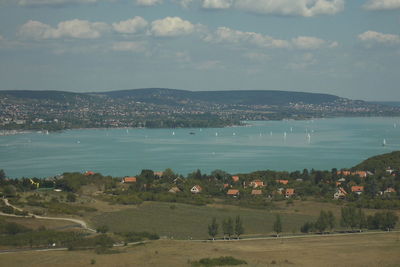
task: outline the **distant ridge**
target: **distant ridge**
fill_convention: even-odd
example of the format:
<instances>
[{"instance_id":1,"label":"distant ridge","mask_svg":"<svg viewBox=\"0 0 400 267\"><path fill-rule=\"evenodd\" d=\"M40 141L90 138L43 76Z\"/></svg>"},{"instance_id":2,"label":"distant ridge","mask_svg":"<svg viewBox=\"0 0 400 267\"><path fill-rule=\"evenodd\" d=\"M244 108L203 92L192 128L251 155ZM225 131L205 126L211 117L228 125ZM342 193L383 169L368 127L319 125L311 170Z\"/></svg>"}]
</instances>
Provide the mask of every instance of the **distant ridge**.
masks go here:
<instances>
[{"instance_id":1,"label":"distant ridge","mask_svg":"<svg viewBox=\"0 0 400 267\"><path fill-rule=\"evenodd\" d=\"M301 102L308 104L313 104L330 103L340 99L340 97L328 94L298 92L267 90L240 90L218 91L192 91L172 89L156 88L148 88L146 89L137 89L113 91L97 93L96 94L106 95L113 98L129 97L137 99L144 102L153 101L159 102L168 98L173 98L177 100L186 100L207 102L219 104L252 105L281 105L290 103Z\"/></svg>"}]
</instances>

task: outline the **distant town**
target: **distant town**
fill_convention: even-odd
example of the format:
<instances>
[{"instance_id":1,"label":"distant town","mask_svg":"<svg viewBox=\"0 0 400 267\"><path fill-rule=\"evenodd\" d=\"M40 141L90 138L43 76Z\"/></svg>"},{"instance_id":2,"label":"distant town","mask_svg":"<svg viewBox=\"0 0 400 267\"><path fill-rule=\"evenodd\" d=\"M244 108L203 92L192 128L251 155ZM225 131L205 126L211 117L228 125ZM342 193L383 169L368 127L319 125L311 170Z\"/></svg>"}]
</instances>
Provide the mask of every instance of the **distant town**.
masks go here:
<instances>
[{"instance_id":1,"label":"distant town","mask_svg":"<svg viewBox=\"0 0 400 267\"><path fill-rule=\"evenodd\" d=\"M50 131L79 128L144 127L148 128L213 127L223 127L237 125L243 125L243 121L295 119L296 120L314 118L346 116L400 116L400 107L369 103L364 101L357 101L328 95L304 93L300 95L296 93L275 91L256 91L245 101L239 101L240 97L236 91L220 91L224 94L204 94L198 95L193 92L179 90L161 89L142 89L101 93L82 94L53 91L31 91L27 92L11 91L4 91L0 93L0 130L7 131L41 130Z\"/></svg>"}]
</instances>

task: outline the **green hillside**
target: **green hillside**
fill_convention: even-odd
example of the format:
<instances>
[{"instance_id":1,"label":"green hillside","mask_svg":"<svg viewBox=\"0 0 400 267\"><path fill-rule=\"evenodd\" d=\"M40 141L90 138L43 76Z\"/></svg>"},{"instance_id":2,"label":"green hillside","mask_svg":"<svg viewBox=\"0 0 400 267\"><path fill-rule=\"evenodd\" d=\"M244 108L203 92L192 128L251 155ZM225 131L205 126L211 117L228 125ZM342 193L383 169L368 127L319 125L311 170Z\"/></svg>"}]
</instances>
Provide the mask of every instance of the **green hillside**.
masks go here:
<instances>
[{"instance_id":1,"label":"green hillside","mask_svg":"<svg viewBox=\"0 0 400 267\"><path fill-rule=\"evenodd\" d=\"M353 167L354 169L361 170L375 171L376 170L384 170L389 167L393 168L397 168L396 169L400 167L400 151L395 151L393 152L376 156L372 157Z\"/></svg>"}]
</instances>

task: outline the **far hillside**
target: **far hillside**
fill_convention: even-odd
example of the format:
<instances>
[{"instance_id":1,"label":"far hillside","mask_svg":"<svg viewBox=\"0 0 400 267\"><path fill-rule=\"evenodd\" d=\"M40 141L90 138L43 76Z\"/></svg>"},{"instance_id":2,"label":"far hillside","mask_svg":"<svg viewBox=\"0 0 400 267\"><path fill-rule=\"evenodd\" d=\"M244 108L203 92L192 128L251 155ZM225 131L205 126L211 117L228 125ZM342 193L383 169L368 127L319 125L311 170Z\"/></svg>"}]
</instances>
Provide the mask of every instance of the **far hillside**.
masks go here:
<instances>
[{"instance_id":1,"label":"far hillside","mask_svg":"<svg viewBox=\"0 0 400 267\"><path fill-rule=\"evenodd\" d=\"M390 153L374 156L370 158L355 166L354 165L354 169L361 170L371 171L372 172L380 170L380 171L384 170L389 167L394 168L399 168L400 166L400 151L395 151Z\"/></svg>"}]
</instances>

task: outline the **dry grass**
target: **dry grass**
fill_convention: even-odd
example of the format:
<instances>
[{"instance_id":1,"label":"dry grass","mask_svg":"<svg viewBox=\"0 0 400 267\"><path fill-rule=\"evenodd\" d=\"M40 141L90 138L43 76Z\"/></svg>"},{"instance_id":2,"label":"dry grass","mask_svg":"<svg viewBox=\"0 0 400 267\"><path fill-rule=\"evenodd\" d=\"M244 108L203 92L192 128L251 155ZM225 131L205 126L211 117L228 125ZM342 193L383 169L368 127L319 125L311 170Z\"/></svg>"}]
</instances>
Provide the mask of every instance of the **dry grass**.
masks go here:
<instances>
[{"instance_id":1,"label":"dry grass","mask_svg":"<svg viewBox=\"0 0 400 267\"><path fill-rule=\"evenodd\" d=\"M324 236L279 240L275 239L271 240L220 242L198 242L161 240L138 246L127 248L120 248L124 253L108 255L97 255L92 251L77 251L27 252L4 254L0 255L0 265L9 267L20 266L57 266L61 267L68 266L94 266L90 265L92 258L96 261L95 266L119 267L128 266L166 266L190 266L190 262L208 257L232 256L236 258L246 260L249 266L305 266L309 267L318 266L361 266L365 267L374 266L399 266L400 254L399 233L382 233L377 234L341 236Z\"/></svg>"}]
</instances>

